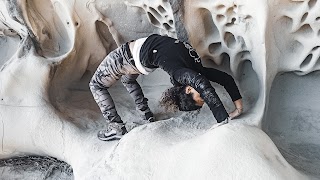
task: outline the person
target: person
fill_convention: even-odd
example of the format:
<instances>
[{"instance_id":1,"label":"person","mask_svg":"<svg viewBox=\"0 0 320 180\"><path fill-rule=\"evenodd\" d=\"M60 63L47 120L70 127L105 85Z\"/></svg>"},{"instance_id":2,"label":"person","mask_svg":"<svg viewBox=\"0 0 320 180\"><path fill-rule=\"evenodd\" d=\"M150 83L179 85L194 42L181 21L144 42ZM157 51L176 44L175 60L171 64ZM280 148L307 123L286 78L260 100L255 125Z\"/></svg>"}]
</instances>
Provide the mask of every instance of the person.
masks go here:
<instances>
[{"instance_id":1,"label":"person","mask_svg":"<svg viewBox=\"0 0 320 180\"><path fill-rule=\"evenodd\" d=\"M240 115L242 111L242 98L234 79L226 73L213 68L207 68L202 66L201 59L195 50L189 43L180 41L170 37L153 34L147 37L128 42L122 45L108 54L98 67L91 80L89 86L95 100L108 124L106 129L98 131L98 139L106 141L120 139L127 131L126 127L117 112L112 98L108 90L119 78L135 102L136 108L145 121L150 122L156 121L154 116L148 105L148 99L144 97L142 90L136 79L141 74L147 75L157 68L161 68L170 75L170 79L174 86L164 92L160 104L164 105L167 109L177 109L181 111L191 111L199 109L206 103L209 107L218 123L227 123L229 119L234 118ZM228 114L225 109L220 99L211 85L210 81L216 82L224 86L234 103L236 108L232 113Z\"/></svg>"}]
</instances>

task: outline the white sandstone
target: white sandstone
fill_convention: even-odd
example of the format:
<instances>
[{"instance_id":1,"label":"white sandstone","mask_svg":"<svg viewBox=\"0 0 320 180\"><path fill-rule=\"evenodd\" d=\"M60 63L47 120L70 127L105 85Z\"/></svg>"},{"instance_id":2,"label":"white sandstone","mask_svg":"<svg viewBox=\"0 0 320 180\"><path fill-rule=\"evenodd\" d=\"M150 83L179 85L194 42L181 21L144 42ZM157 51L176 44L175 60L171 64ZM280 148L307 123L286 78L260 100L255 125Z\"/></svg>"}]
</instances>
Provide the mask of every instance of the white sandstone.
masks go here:
<instances>
[{"instance_id":1,"label":"white sandstone","mask_svg":"<svg viewBox=\"0 0 320 180\"><path fill-rule=\"evenodd\" d=\"M110 1L94 0L87 1L39 0L0 0L0 107L0 115L1 159L25 155L51 156L66 162L72 166L74 179L252 179L305 179L320 178L320 116L318 74L320 57L320 1L312 0L305 1L297 0L213 0L114 0ZM228 72L234 76L244 98L244 114L229 124L210 129L216 122L207 106L198 113L187 113L165 114L157 103L163 91L170 86L168 75L158 70L148 76L142 76L139 80L154 112L159 121L134 128L139 121L139 116L129 95L120 83L111 88L119 113L131 131L119 141L105 142L99 141L96 136L97 131L105 127L105 122L88 89L88 83L97 66L109 52L125 41L146 36L153 33L157 33L189 41L202 57L206 66L214 66ZM5 167L0 167L0 178L9 179L19 178L30 179L42 176L36 173L25 172L24 176L11 172ZM218 84L214 85L227 110L231 111L234 107L227 93Z\"/></svg>"}]
</instances>

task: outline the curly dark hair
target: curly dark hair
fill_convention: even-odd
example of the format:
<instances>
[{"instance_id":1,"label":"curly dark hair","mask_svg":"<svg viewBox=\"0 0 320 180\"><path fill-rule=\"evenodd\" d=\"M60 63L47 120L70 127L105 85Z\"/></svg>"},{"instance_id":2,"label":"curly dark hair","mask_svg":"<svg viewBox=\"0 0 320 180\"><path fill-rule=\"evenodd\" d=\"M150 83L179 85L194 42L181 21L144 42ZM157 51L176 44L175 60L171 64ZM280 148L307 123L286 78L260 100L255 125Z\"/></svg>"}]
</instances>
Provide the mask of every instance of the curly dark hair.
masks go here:
<instances>
[{"instance_id":1,"label":"curly dark hair","mask_svg":"<svg viewBox=\"0 0 320 180\"><path fill-rule=\"evenodd\" d=\"M192 94L187 94L185 91L187 86L174 86L170 88L169 88L165 91L164 91L160 100L160 106L164 107L166 111L173 112L175 112L179 110L182 111L192 111L197 110L201 108L201 106L197 106L195 101L193 99Z\"/></svg>"}]
</instances>

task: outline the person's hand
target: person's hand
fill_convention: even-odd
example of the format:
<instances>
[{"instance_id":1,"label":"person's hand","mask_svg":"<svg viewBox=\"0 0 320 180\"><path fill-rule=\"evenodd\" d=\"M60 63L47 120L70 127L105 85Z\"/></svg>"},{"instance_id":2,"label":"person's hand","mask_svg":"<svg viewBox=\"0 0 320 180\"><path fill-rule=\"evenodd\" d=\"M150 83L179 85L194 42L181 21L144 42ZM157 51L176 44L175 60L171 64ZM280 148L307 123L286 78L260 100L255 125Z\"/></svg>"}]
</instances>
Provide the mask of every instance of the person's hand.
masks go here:
<instances>
[{"instance_id":1,"label":"person's hand","mask_svg":"<svg viewBox=\"0 0 320 180\"><path fill-rule=\"evenodd\" d=\"M229 113L230 120L231 119L233 119L239 116L242 112L242 108L240 109L241 108L236 108L233 112Z\"/></svg>"}]
</instances>

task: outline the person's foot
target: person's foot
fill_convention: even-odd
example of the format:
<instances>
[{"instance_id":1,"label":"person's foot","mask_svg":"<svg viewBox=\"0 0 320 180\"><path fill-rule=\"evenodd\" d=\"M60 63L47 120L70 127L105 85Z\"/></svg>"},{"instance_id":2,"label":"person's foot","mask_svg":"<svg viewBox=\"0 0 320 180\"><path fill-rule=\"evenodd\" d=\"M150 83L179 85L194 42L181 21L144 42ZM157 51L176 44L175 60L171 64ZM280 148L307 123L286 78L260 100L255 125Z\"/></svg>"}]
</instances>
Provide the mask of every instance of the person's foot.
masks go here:
<instances>
[{"instance_id":1,"label":"person's foot","mask_svg":"<svg viewBox=\"0 0 320 180\"><path fill-rule=\"evenodd\" d=\"M99 131L97 135L100 140L105 141L110 141L114 140L121 139L123 135L127 133L127 130L124 124L123 123L111 122L110 124L109 122L107 129L101 130Z\"/></svg>"},{"instance_id":2,"label":"person's foot","mask_svg":"<svg viewBox=\"0 0 320 180\"><path fill-rule=\"evenodd\" d=\"M149 108L148 108L144 110L138 110L140 115L141 115L142 119L149 122L155 122L155 119L153 114Z\"/></svg>"},{"instance_id":3,"label":"person's foot","mask_svg":"<svg viewBox=\"0 0 320 180\"><path fill-rule=\"evenodd\" d=\"M242 114L242 108L240 109L241 108L236 108L233 112L229 113L229 116L231 120L237 117L241 114Z\"/></svg>"},{"instance_id":4,"label":"person's foot","mask_svg":"<svg viewBox=\"0 0 320 180\"><path fill-rule=\"evenodd\" d=\"M155 120L153 113L151 111L144 114L144 120L151 122L154 122Z\"/></svg>"}]
</instances>

